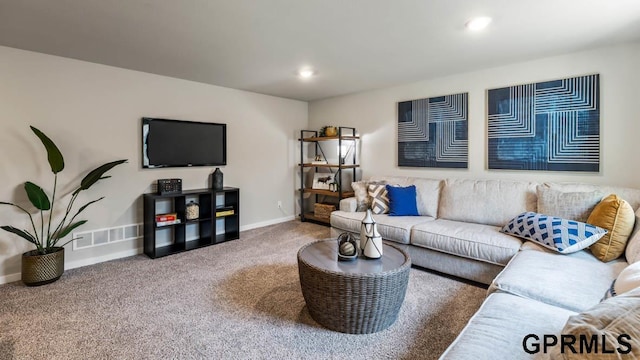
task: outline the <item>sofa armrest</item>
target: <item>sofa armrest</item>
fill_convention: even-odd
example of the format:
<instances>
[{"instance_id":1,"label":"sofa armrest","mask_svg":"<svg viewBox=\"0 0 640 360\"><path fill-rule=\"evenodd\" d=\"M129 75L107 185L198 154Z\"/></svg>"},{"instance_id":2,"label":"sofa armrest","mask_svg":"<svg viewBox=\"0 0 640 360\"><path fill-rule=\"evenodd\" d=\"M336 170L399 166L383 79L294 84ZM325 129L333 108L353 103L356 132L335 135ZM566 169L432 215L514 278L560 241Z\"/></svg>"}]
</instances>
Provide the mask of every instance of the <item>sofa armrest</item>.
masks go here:
<instances>
[{"instance_id":1,"label":"sofa armrest","mask_svg":"<svg viewBox=\"0 0 640 360\"><path fill-rule=\"evenodd\" d=\"M357 206L357 202L355 197L349 197L351 198L346 198L341 200L339 205L339 209L342 211L351 212L356 212Z\"/></svg>"}]
</instances>

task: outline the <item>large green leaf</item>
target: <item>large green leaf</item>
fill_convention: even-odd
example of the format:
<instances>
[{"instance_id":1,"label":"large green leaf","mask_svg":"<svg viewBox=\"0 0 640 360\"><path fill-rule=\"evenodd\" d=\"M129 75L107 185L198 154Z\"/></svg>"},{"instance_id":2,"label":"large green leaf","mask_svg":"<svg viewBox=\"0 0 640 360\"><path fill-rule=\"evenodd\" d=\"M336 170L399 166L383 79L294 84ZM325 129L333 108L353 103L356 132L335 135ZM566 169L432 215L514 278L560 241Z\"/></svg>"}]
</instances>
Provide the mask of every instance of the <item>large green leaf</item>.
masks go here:
<instances>
[{"instance_id":1,"label":"large green leaf","mask_svg":"<svg viewBox=\"0 0 640 360\"><path fill-rule=\"evenodd\" d=\"M38 210L50 210L51 204L46 194L42 188L35 184L31 182L26 182L24 186L26 192L30 201Z\"/></svg>"},{"instance_id":2,"label":"large green leaf","mask_svg":"<svg viewBox=\"0 0 640 360\"><path fill-rule=\"evenodd\" d=\"M31 126L32 131L39 137L44 146L47 151L48 161L50 165L52 172L55 174L63 170L64 168L64 160L62 154L58 148L53 141L37 128Z\"/></svg>"},{"instance_id":3,"label":"large green leaf","mask_svg":"<svg viewBox=\"0 0 640 360\"><path fill-rule=\"evenodd\" d=\"M86 223L88 221L86 220L82 220L75 223L67 225L66 227L60 230L60 232L54 235L56 241L55 241L53 245L51 246L55 246L55 243L59 239L61 239L68 235L68 234L76 228Z\"/></svg>"},{"instance_id":4,"label":"large green leaf","mask_svg":"<svg viewBox=\"0 0 640 360\"><path fill-rule=\"evenodd\" d=\"M79 209L76 213L76 217L79 214L89 206L92 204L101 200L105 198L103 197L100 198L92 201L91 201L88 203L79 208Z\"/></svg>"},{"instance_id":5,"label":"large green leaf","mask_svg":"<svg viewBox=\"0 0 640 360\"><path fill-rule=\"evenodd\" d=\"M78 190L85 190L89 188L99 180L103 177L104 173L105 173L114 167L127 161L127 159L122 159L124 160L119 160L111 162L104 164L93 170L82 179L80 189Z\"/></svg>"},{"instance_id":6,"label":"large green leaf","mask_svg":"<svg viewBox=\"0 0 640 360\"><path fill-rule=\"evenodd\" d=\"M30 234L27 231L21 230L11 226L1 226L2 229L8 232L16 234L30 242L37 245L38 244L35 238Z\"/></svg>"}]
</instances>

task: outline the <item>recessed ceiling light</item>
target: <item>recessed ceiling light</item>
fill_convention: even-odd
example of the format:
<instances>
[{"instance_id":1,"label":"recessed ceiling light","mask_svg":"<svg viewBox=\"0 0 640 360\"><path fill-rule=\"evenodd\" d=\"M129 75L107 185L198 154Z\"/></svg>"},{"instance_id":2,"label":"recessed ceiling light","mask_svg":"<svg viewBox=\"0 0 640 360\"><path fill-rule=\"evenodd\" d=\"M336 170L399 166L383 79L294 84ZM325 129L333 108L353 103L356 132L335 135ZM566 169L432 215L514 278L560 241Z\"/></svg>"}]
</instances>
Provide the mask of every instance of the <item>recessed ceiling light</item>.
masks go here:
<instances>
[{"instance_id":1,"label":"recessed ceiling light","mask_svg":"<svg viewBox=\"0 0 640 360\"><path fill-rule=\"evenodd\" d=\"M469 30L473 31L477 31L481 30L485 28L491 23L492 19L489 17L477 17L468 21L465 25Z\"/></svg>"},{"instance_id":2,"label":"recessed ceiling light","mask_svg":"<svg viewBox=\"0 0 640 360\"><path fill-rule=\"evenodd\" d=\"M310 78L316 74L316 73L313 69L309 68L303 68L298 71L298 76L301 78L306 79Z\"/></svg>"}]
</instances>

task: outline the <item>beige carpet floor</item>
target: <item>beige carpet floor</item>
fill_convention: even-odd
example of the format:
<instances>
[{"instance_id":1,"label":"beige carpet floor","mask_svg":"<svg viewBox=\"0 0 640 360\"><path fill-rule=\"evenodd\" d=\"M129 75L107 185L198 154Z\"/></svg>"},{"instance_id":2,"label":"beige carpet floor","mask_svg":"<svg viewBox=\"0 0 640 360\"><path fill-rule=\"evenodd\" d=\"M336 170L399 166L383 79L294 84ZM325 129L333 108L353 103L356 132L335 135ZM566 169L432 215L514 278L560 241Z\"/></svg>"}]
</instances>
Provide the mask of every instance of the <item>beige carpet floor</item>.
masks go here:
<instances>
[{"instance_id":1,"label":"beige carpet floor","mask_svg":"<svg viewBox=\"0 0 640 360\"><path fill-rule=\"evenodd\" d=\"M382 332L366 335L343 334L324 329L309 316L299 286L296 259L297 250L304 244L330 236L328 227L292 221L241 233L239 240L153 260L141 255L66 271L61 280L49 285L29 289L18 282L0 286L0 359L436 359L454 339L484 299L486 289L418 269L412 268L406 298L396 323Z\"/></svg>"}]
</instances>

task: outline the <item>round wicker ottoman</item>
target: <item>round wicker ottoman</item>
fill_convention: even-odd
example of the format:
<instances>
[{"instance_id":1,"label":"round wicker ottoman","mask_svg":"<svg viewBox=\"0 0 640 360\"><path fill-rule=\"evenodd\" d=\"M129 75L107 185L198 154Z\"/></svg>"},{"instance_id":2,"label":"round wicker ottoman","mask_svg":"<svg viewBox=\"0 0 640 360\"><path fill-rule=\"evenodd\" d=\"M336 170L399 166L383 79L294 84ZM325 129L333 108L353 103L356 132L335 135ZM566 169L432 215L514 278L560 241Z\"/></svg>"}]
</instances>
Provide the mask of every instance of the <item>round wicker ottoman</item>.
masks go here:
<instances>
[{"instance_id":1,"label":"round wicker ottoman","mask_svg":"<svg viewBox=\"0 0 640 360\"><path fill-rule=\"evenodd\" d=\"M395 247L384 244L382 259L370 260L360 257L353 261L337 261L337 240L321 240L302 247L298 253L298 265L302 292L310 314L318 323L331 330L354 334L365 334L377 332L386 329L395 322L404 299L408 282L411 261L407 253Z\"/></svg>"}]
</instances>

